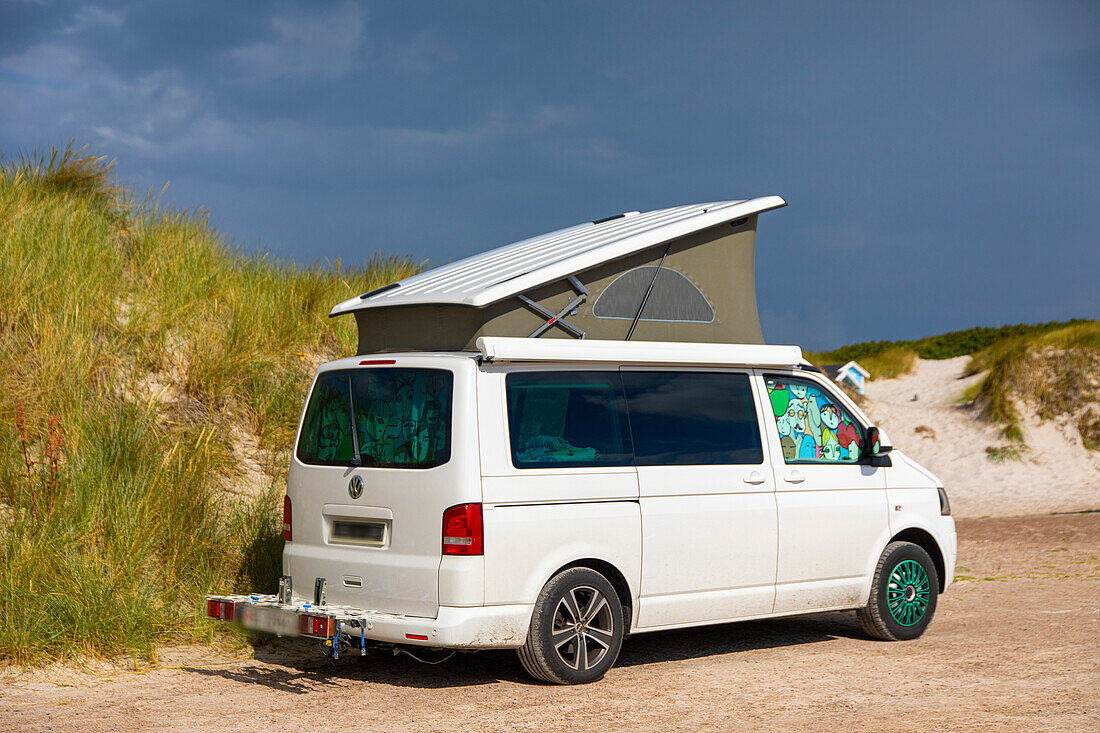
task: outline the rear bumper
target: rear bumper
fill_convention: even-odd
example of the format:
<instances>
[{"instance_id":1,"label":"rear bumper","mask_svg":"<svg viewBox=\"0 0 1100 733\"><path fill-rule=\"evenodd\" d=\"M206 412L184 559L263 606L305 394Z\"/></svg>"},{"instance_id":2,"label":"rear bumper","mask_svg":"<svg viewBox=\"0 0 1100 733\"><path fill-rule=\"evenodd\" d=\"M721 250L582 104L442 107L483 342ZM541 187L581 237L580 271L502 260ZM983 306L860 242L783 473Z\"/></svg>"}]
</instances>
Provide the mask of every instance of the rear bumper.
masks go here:
<instances>
[{"instance_id":1,"label":"rear bumper","mask_svg":"<svg viewBox=\"0 0 1100 733\"><path fill-rule=\"evenodd\" d=\"M232 605L232 613L220 613L220 620L231 620L251 629L286 636L300 635L326 639L337 637L358 646L361 639L376 642L459 649L519 648L525 641L533 607L527 604L472 607L456 607L440 606L437 618L433 619L384 613L344 606L318 606L308 602L280 603L275 595L232 595L228 596L208 596L206 601ZM321 623L322 633L312 633L310 620L318 617L331 620L327 624Z\"/></svg>"}]
</instances>

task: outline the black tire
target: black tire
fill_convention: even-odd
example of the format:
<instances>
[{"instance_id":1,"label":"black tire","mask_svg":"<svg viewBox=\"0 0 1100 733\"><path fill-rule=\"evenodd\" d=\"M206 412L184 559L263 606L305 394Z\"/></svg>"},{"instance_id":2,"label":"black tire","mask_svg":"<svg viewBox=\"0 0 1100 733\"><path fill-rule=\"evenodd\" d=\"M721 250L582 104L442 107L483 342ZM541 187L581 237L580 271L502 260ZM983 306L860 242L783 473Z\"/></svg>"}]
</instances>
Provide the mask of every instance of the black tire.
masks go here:
<instances>
[{"instance_id":1,"label":"black tire","mask_svg":"<svg viewBox=\"0 0 1100 733\"><path fill-rule=\"evenodd\" d=\"M867 606L856 611L864 632L875 638L890 641L912 640L922 635L933 618L937 603L939 581L935 565L923 547L908 542L899 541L891 543L884 549L876 568Z\"/></svg>"},{"instance_id":2,"label":"black tire","mask_svg":"<svg viewBox=\"0 0 1100 733\"><path fill-rule=\"evenodd\" d=\"M546 583L535 604L526 642L518 651L519 658L526 671L537 679L554 684L582 684L599 680L614 664L620 651L624 633L624 616L622 607L614 588L600 573L587 568L579 567L564 570Z\"/></svg>"}]
</instances>

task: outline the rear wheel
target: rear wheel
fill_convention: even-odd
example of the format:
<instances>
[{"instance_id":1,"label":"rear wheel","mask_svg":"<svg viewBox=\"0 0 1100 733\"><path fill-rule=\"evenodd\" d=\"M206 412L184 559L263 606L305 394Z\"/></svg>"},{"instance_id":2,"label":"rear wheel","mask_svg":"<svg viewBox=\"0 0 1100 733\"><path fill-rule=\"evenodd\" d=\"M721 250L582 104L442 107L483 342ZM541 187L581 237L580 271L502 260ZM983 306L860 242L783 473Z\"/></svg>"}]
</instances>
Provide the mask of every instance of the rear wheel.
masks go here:
<instances>
[{"instance_id":1,"label":"rear wheel","mask_svg":"<svg viewBox=\"0 0 1100 733\"><path fill-rule=\"evenodd\" d=\"M570 568L553 577L545 586L536 602L526 642L517 652L526 671L538 679L556 684L579 684L599 680L614 665L620 650L624 633L623 609L614 588L602 575L588 568Z\"/></svg>"},{"instance_id":2,"label":"rear wheel","mask_svg":"<svg viewBox=\"0 0 1100 733\"><path fill-rule=\"evenodd\" d=\"M858 617L865 632L876 638L893 641L916 639L923 634L935 612L939 583L934 563L926 551L919 546L908 542L893 542L885 548L877 566L867 607L857 610Z\"/></svg>"}]
</instances>

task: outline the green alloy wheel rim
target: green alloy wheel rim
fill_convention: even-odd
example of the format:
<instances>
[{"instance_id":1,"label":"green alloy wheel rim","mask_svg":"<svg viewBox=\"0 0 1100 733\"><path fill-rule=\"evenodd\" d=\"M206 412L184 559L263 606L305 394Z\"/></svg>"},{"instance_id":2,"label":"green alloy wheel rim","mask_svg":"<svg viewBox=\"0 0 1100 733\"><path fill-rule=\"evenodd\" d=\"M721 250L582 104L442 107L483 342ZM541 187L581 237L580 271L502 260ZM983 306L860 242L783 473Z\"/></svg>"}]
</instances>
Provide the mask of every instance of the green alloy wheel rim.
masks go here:
<instances>
[{"instance_id":1,"label":"green alloy wheel rim","mask_svg":"<svg viewBox=\"0 0 1100 733\"><path fill-rule=\"evenodd\" d=\"M887 604L893 619L902 626L910 627L920 622L927 610L930 599L930 584L928 576L921 564L913 560L904 560L896 566L890 576L887 591Z\"/></svg>"}]
</instances>

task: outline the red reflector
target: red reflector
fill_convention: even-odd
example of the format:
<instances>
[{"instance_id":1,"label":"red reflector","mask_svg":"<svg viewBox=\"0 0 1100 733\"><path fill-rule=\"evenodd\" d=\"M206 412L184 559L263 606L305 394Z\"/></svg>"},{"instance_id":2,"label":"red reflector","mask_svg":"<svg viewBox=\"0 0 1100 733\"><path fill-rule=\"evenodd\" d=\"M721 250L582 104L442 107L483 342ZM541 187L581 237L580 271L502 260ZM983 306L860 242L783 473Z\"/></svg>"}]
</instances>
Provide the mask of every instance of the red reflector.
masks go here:
<instances>
[{"instance_id":1,"label":"red reflector","mask_svg":"<svg viewBox=\"0 0 1100 733\"><path fill-rule=\"evenodd\" d=\"M376 365L393 365L397 362L394 360L364 360L359 362L359 366Z\"/></svg>"},{"instance_id":2,"label":"red reflector","mask_svg":"<svg viewBox=\"0 0 1100 733\"><path fill-rule=\"evenodd\" d=\"M326 638L333 636L334 623L332 618L328 617L306 614L299 616L299 622L300 632L304 635L314 636Z\"/></svg>"},{"instance_id":3,"label":"red reflector","mask_svg":"<svg viewBox=\"0 0 1100 733\"><path fill-rule=\"evenodd\" d=\"M235 614L235 604L227 601L207 600L206 615L211 618L226 621L230 621L234 620Z\"/></svg>"},{"instance_id":4,"label":"red reflector","mask_svg":"<svg viewBox=\"0 0 1100 733\"><path fill-rule=\"evenodd\" d=\"M419 640L428 640L428 635L411 634L406 634L406 639Z\"/></svg>"},{"instance_id":5,"label":"red reflector","mask_svg":"<svg viewBox=\"0 0 1100 733\"><path fill-rule=\"evenodd\" d=\"M461 555L483 555L483 529L482 506L479 502L454 506L447 509L443 515L442 550L444 554Z\"/></svg>"},{"instance_id":6,"label":"red reflector","mask_svg":"<svg viewBox=\"0 0 1100 733\"><path fill-rule=\"evenodd\" d=\"M289 496L284 496L283 521L283 536L286 541L292 541L292 503Z\"/></svg>"}]
</instances>

